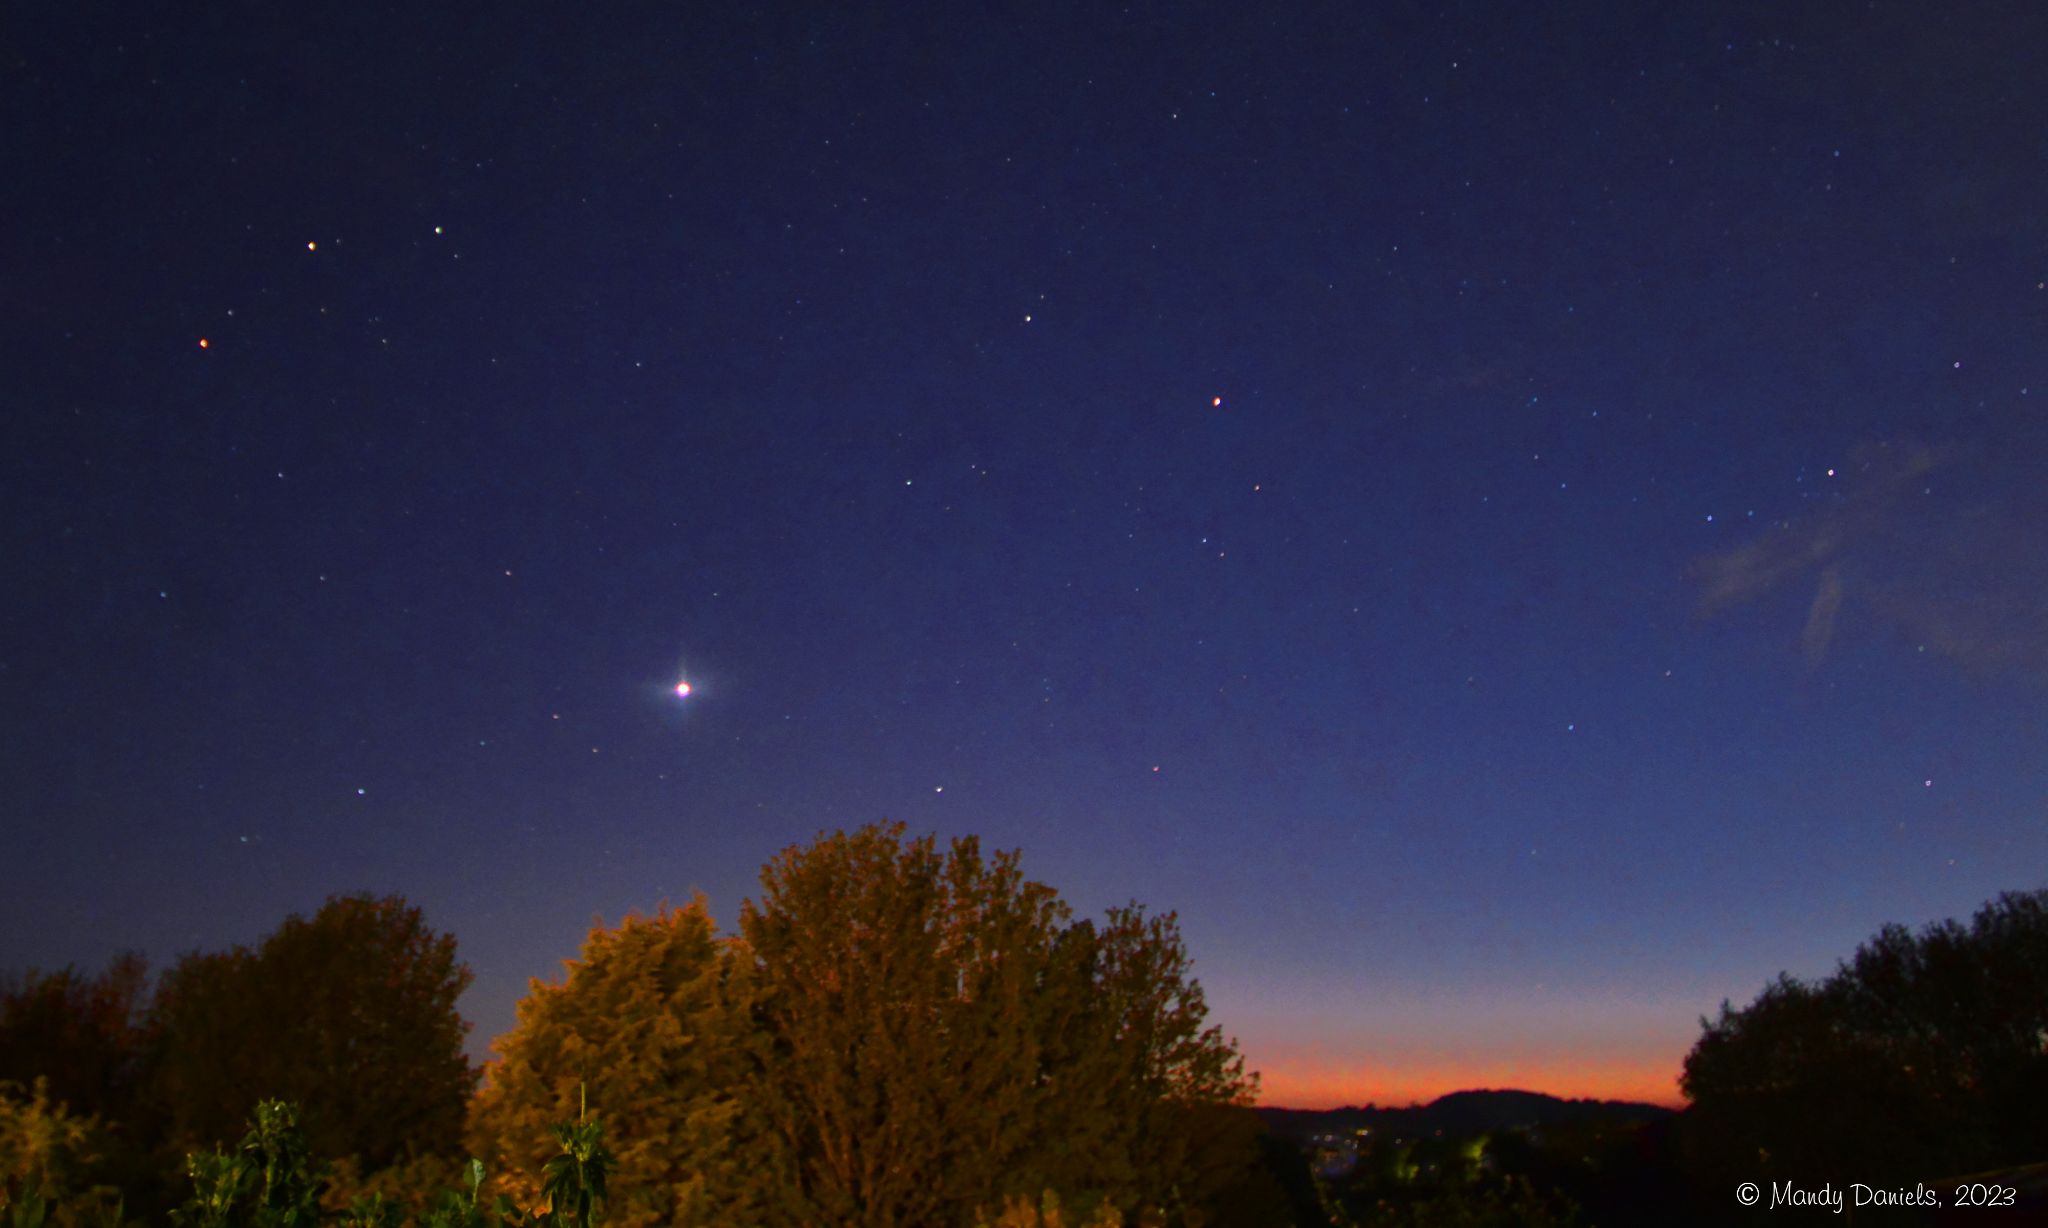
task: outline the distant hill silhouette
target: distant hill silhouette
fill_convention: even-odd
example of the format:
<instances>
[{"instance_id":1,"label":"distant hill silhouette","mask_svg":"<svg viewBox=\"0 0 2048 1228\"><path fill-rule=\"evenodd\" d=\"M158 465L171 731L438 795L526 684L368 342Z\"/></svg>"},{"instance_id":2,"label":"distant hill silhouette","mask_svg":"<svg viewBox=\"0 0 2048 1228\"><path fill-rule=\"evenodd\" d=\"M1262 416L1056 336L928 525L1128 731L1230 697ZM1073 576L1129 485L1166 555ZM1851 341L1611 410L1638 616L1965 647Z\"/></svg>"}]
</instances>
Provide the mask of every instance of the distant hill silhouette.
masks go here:
<instances>
[{"instance_id":1,"label":"distant hill silhouette","mask_svg":"<svg viewBox=\"0 0 2048 1228\"><path fill-rule=\"evenodd\" d=\"M1415 1137L1442 1132L1446 1134L1471 1134L1507 1128L1593 1121L1614 1122L1653 1122L1672 1116L1674 1110L1646 1103L1582 1099L1567 1100L1545 1094L1516 1090L1467 1090L1447 1094L1427 1104L1396 1108L1372 1106L1316 1110L1259 1107L1256 1111L1276 1133L1300 1139L1320 1133L1370 1128L1376 1133Z\"/></svg>"}]
</instances>

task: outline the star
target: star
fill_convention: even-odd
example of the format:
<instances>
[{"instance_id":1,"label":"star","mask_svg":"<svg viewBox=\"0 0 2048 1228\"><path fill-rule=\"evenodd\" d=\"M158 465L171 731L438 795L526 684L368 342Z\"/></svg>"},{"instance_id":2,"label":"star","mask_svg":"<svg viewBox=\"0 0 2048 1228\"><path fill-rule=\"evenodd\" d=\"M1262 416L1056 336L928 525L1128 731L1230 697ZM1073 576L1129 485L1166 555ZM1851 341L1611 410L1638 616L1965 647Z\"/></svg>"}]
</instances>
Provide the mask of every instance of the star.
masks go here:
<instances>
[{"instance_id":1,"label":"star","mask_svg":"<svg viewBox=\"0 0 2048 1228\"><path fill-rule=\"evenodd\" d=\"M691 694L692 688L690 684L686 681L679 681L674 688L674 694L679 698L686 698Z\"/></svg>"}]
</instances>

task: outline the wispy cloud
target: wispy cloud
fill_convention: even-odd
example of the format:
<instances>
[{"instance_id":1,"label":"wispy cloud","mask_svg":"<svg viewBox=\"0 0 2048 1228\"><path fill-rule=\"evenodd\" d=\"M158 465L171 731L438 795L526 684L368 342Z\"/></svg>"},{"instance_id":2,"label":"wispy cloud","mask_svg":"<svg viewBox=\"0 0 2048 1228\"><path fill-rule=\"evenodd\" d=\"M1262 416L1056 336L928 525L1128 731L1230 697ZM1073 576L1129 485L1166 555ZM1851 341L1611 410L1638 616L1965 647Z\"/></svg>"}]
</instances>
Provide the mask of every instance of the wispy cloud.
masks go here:
<instances>
[{"instance_id":1,"label":"wispy cloud","mask_svg":"<svg viewBox=\"0 0 2048 1228\"><path fill-rule=\"evenodd\" d=\"M1822 573L1819 587L1811 604L1802 638L1802 656L1809 671L1816 669L1823 663L1833 639L1835 620L1841 604L1842 587L1840 567L1828 566Z\"/></svg>"},{"instance_id":2,"label":"wispy cloud","mask_svg":"<svg viewBox=\"0 0 2048 1228\"><path fill-rule=\"evenodd\" d=\"M1895 443L1863 445L1840 470L1837 493L1822 508L1776 519L1752 541L1699 559L1692 568L1702 616L1710 616L1781 591L1811 591L1798 647L1807 670L1820 670L1847 627L1887 627L1922 648L1973 669L2048 672L2048 511L2041 503L2046 484L2013 467L2026 450L2004 456Z\"/></svg>"}]
</instances>

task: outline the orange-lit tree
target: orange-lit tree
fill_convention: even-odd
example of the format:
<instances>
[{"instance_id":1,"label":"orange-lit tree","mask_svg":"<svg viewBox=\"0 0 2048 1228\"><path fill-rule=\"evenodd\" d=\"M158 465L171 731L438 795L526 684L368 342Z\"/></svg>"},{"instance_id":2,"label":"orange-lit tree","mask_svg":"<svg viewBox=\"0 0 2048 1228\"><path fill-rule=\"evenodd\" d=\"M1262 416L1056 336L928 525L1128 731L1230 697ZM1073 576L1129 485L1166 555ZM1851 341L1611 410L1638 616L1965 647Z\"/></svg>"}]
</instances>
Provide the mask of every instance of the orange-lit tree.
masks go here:
<instances>
[{"instance_id":1,"label":"orange-lit tree","mask_svg":"<svg viewBox=\"0 0 2048 1228\"><path fill-rule=\"evenodd\" d=\"M487 1085L470 1106L468 1145L498 1177L499 1188L521 1206L538 1206L543 1191L531 1179L555 1153L547 1125L578 1116L583 1088L606 1108L606 1128L615 1156L606 1222L619 1228L711 1222L740 1226L760 1222L751 1191L767 1178L761 1154L741 1155L748 1136L734 1092L743 1052L739 1013L724 982L729 964L703 899L682 908L661 908L652 918L630 913L615 927L595 926L561 982L534 981L518 1008L518 1026L494 1042L495 1059L486 1065Z\"/></svg>"},{"instance_id":2,"label":"orange-lit tree","mask_svg":"<svg viewBox=\"0 0 2048 1228\"><path fill-rule=\"evenodd\" d=\"M763 898L744 905L741 923L756 1028L745 1100L763 1113L789 1179L779 1212L793 1222L858 1225L965 1223L977 1212L1054 1191L1085 1217L1105 1203L1141 1218L1178 1215L1203 1184L1191 1129L1205 1107L1248 1103L1252 1087L1233 1044L1203 1024L1206 1010L1171 915L1146 919L1136 908L1112 911L1104 927L1075 923L1050 887L1023 879L1015 852L984 858L974 838L955 840L943 854L930 837L907 841L897 824L832 834L785 851L763 869ZM1248 1136L1229 1164L1250 1163Z\"/></svg>"}]
</instances>

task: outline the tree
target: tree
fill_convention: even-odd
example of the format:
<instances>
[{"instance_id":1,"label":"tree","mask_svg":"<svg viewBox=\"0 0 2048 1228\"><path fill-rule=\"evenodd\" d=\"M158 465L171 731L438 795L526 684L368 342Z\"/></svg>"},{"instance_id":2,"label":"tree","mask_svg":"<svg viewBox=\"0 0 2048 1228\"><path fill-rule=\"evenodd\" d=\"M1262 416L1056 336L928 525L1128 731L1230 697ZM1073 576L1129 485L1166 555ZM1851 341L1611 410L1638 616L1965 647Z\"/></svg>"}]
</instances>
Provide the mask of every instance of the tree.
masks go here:
<instances>
[{"instance_id":1,"label":"tree","mask_svg":"<svg viewBox=\"0 0 2048 1228\"><path fill-rule=\"evenodd\" d=\"M161 1120L146 1109L141 1092L147 1077L145 1062L150 1046L146 1022L148 967L139 954L117 956L100 975L88 977L69 967L50 975L34 971L0 981L0 1082L38 1088L37 1098L57 1115L97 1120L95 1179L130 1191L129 1208L161 1213L168 1188L153 1167L151 1152L161 1132ZM65 1219L69 1204L60 1202L53 1214Z\"/></svg>"},{"instance_id":2,"label":"tree","mask_svg":"<svg viewBox=\"0 0 2048 1228\"><path fill-rule=\"evenodd\" d=\"M523 1206L538 1205L544 1192L529 1178L558 1153L549 1144L548 1123L579 1118L583 1091L608 1108L605 1119L617 1153L606 1222L627 1228L658 1224L712 1222L740 1225L757 1221L745 1178L760 1165L738 1154L746 1141L735 1087L742 1057L741 1012L729 999L723 946L705 903L700 897L683 909L661 908L652 918L629 913L616 928L594 926L562 983L532 981L514 1029L492 1044L497 1057L486 1066L488 1082L471 1107L467 1134L471 1151L504 1176L498 1186Z\"/></svg>"},{"instance_id":3,"label":"tree","mask_svg":"<svg viewBox=\"0 0 2048 1228\"><path fill-rule=\"evenodd\" d=\"M26 975L0 980L0 1080L28 1085L46 1079L49 1096L78 1114L123 1119L133 1100L143 1047L142 1022L147 975L146 961L136 953L118 956L99 977L86 978L70 967L46 976L32 969Z\"/></svg>"},{"instance_id":4,"label":"tree","mask_svg":"<svg viewBox=\"0 0 2048 1228\"><path fill-rule=\"evenodd\" d=\"M1246 1077L1241 1056L1216 1027L1202 1028L1208 1011L1172 913L1150 918L1136 905L1109 909L1100 933L1087 921L1074 928L1089 953L1087 987L1081 1019L1088 1053L1098 1055L1106 1068L1097 1071L1107 1101L1098 1119L1120 1135L1122 1144L1095 1153L1128 1156L1127 1189L1141 1209L1170 1214L1201 1204L1219 1190L1243 1178L1257 1159L1255 1120L1248 1115L1215 1111L1219 1106L1248 1107L1254 1082Z\"/></svg>"},{"instance_id":5,"label":"tree","mask_svg":"<svg viewBox=\"0 0 2048 1228\"><path fill-rule=\"evenodd\" d=\"M2005 894L1979 911L1968 928L1950 919L1915 933L1887 925L1824 981L1810 984L1782 975L1739 1012L1724 1002L1718 1021L1702 1020L1703 1035L1687 1058L1681 1086L1692 1103L1688 1122L1701 1163L1714 1169L1817 1180L1929 1179L2039 1159L2048 1152L2048 1122L2038 1110L2048 1099L2048 891Z\"/></svg>"},{"instance_id":6,"label":"tree","mask_svg":"<svg viewBox=\"0 0 2048 1228\"><path fill-rule=\"evenodd\" d=\"M741 926L756 1035L744 1097L762 1114L789 1178L782 1215L798 1223L883 1225L963 1223L1054 1191L1089 1219L1106 1203L1123 1212L1175 1213L1188 1203L1194 1184L1189 1109L1249 1101L1251 1088L1233 1045L1201 1025L1206 1009L1170 915L1146 920L1137 908L1112 911L1103 929L1076 924L1051 888L1023 879L1014 851L985 860L974 838L955 839L943 855L929 836L905 842L901 823L821 836L811 847L787 849L762 870L763 898L743 905Z\"/></svg>"},{"instance_id":7,"label":"tree","mask_svg":"<svg viewBox=\"0 0 2048 1228\"><path fill-rule=\"evenodd\" d=\"M152 1010L155 1033L153 1093L169 1120L170 1145L185 1151L205 1147L229 1137L263 1099L279 1098L305 1105L302 1127L311 1149L322 1155L356 1157L365 1172L425 1154L450 1154L459 1146L464 1110L477 1078L461 1049L467 1025L456 1012L456 1001L473 977L457 960L454 938L428 930L419 910L395 896L377 900L363 894L333 897L309 920L293 915L257 949L187 955L162 979Z\"/></svg>"}]
</instances>

